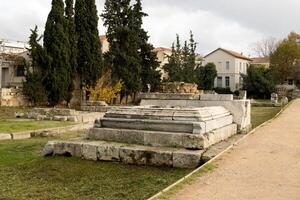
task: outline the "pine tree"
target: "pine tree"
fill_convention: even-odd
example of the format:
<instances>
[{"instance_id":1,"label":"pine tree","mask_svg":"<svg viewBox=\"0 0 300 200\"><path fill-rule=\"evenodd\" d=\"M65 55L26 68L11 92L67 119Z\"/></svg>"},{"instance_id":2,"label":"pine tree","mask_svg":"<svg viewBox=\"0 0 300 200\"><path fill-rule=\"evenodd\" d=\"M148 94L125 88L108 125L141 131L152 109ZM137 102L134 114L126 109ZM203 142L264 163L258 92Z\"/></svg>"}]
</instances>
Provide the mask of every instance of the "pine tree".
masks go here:
<instances>
[{"instance_id":1,"label":"pine tree","mask_svg":"<svg viewBox=\"0 0 300 200\"><path fill-rule=\"evenodd\" d=\"M142 68L141 72L142 90L144 92L148 91L148 84L152 85L151 86L151 90L154 91L157 89L160 83L161 79L161 75L159 71L157 70L159 67L159 63L157 59L156 53L153 51L154 49L153 45L148 42L149 38L148 33L142 28L143 22L143 17L149 16L147 14L142 11L142 5L141 0L137 0L136 3L133 8L133 20L135 20L134 25L134 29L137 34L139 37L139 55L141 59L141 64Z\"/></svg>"},{"instance_id":2,"label":"pine tree","mask_svg":"<svg viewBox=\"0 0 300 200\"><path fill-rule=\"evenodd\" d=\"M78 48L77 57L77 72L81 79L81 83L89 86L93 86L101 76L103 63L102 62L102 50L101 44L99 39L97 10L95 0L76 0L75 7L75 23L77 39L77 50Z\"/></svg>"},{"instance_id":3,"label":"pine tree","mask_svg":"<svg viewBox=\"0 0 300 200\"><path fill-rule=\"evenodd\" d=\"M66 32L68 40L68 45L69 45L68 49L69 59L70 68L71 80L69 84L67 98L67 102L71 102L70 101L72 97L72 93L74 89L74 80L76 75L77 61L77 44L75 27L74 12L74 5L73 0L66 0L65 2L66 6L65 8L66 26L67 30Z\"/></svg>"},{"instance_id":4,"label":"pine tree","mask_svg":"<svg viewBox=\"0 0 300 200\"><path fill-rule=\"evenodd\" d=\"M141 80L140 76L141 72L141 59L138 52L139 48L139 35L134 32L135 22L133 13L132 8L130 4L130 0L106 0L104 14L103 12L102 16L104 20L104 24L107 28L107 33L108 41L110 45L110 49L106 56L105 61L106 65L108 65L112 72L112 77L115 82L121 80L124 85L121 92L122 96L130 95L140 91L141 87Z\"/></svg>"},{"instance_id":5,"label":"pine tree","mask_svg":"<svg viewBox=\"0 0 300 200\"><path fill-rule=\"evenodd\" d=\"M48 100L51 105L55 105L59 103L68 98L68 94L69 86L71 81L70 65L69 61L68 38L66 32L66 21L64 15L64 2L61 0L52 0L52 8L48 16L45 29L44 36L44 47L48 55L51 59L50 63L47 67L46 72L46 77L44 81L44 86L47 91L48 95Z\"/></svg>"}]
</instances>

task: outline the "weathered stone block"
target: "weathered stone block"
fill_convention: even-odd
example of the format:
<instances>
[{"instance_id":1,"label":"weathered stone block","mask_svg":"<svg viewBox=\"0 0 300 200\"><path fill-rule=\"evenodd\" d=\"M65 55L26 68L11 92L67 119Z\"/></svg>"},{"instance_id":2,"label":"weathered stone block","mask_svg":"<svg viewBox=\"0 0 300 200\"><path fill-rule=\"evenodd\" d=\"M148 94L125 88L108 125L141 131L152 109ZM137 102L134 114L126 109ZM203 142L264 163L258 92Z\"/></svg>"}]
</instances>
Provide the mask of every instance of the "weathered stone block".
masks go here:
<instances>
[{"instance_id":1,"label":"weathered stone block","mask_svg":"<svg viewBox=\"0 0 300 200\"><path fill-rule=\"evenodd\" d=\"M45 146L42 152L42 156L52 156L54 153L54 148L55 142L48 142Z\"/></svg>"},{"instance_id":2,"label":"weathered stone block","mask_svg":"<svg viewBox=\"0 0 300 200\"><path fill-rule=\"evenodd\" d=\"M31 138L31 133L29 132L21 132L17 133L11 133L12 139L14 140L27 139Z\"/></svg>"},{"instance_id":3,"label":"weathered stone block","mask_svg":"<svg viewBox=\"0 0 300 200\"><path fill-rule=\"evenodd\" d=\"M72 155L70 156L81 157L82 155L82 144L79 142L66 142L63 147L65 153L69 153Z\"/></svg>"},{"instance_id":4,"label":"weathered stone block","mask_svg":"<svg viewBox=\"0 0 300 200\"><path fill-rule=\"evenodd\" d=\"M67 121L73 122L77 122L78 121L76 116L68 116L67 119Z\"/></svg>"},{"instance_id":5,"label":"weathered stone block","mask_svg":"<svg viewBox=\"0 0 300 200\"><path fill-rule=\"evenodd\" d=\"M179 150L174 152L173 153L173 167L178 168L195 168L199 166L201 161L201 157L204 152L205 151L200 150L196 151L184 150Z\"/></svg>"},{"instance_id":6,"label":"weathered stone block","mask_svg":"<svg viewBox=\"0 0 300 200\"><path fill-rule=\"evenodd\" d=\"M120 151L121 145L115 144L105 144L98 146L98 160L103 161L120 161Z\"/></svg>"},{"instance_id":7,"label":"weathered stone block","mask_svg":"<svg viewBox=\"0 0 300 200\"><path fill-rule=\"evenodd\" d=\"M163 166L172 167L173 163L173 152L170 150L164 150L157 148L154 150L153 150L146 152L150 155L148 161L147 159L147 164L154 166Z\"/></svg>"},{"instance_id":8,"label":"weathered stone block","mask_svg":"<svg viewBox=\"0 0 300 200\"><path fill-rule=\"evenodd\" d=\"M0 134L0 140L8 140L12 139L11 135L9 134Z\"/></svg>"},{"instance_id":9,"label":"weathered stone block","mask_svg":"<svg viewBox=\"0 0 300 200\"><path fill-rule=\"evenodd\" d=\"M132 147L128 146L129 147L124 147L120 148L120 159L123 163L127 164L138 165L146 165L147 163L147 159L149 159L149 153L147 153L145 149L139 149L133 146Z\"/></svg>"},{"instance_id":10,"label":"weathered stone block","mask_svg":"<svg viewBox=\"0 0 300 200\"><path fill-rule=\"evenodd\" d=\"M98 147L99 143L94 143L90 142L92 143L86 143L82 145L82 157L87 160L92 160L97 161L98 159Z\"/></svg>"}]
</instances>

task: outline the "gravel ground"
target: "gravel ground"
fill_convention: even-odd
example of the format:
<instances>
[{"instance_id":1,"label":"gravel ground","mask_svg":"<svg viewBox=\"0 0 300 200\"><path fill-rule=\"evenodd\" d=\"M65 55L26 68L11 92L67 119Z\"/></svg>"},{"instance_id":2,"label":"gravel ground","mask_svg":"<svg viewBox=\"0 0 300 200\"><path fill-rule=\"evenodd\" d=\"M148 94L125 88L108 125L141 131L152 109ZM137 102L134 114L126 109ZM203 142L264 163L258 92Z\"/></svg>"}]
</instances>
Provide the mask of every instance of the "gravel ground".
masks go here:
<instances>
[{"instance_id":1,"label":"gravel ground","mask_svg":"<svg viewBox=\"0 0 300 200\"><path fill-rule=\"evenodd\" d=\"M235 147L216 160L214 164L218 167L212 172L199 177L191 184L186 185L171 197L172 200L197 200L201 199L210 200L294 200L300 200L300 100L295 100L280 116L270 123L259 129L252 135Z\"/></svg>"}]
</instances>

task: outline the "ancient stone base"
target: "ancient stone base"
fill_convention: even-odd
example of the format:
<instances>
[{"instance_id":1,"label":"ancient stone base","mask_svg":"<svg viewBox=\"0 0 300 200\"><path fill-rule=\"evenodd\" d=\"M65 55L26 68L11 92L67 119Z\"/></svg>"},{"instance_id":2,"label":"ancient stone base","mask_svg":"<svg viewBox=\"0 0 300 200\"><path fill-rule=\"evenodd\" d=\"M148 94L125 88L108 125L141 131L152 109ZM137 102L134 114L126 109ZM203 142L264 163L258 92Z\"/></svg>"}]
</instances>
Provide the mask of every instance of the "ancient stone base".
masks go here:
<instances>
[{"instance_id":1,"label":"ancient stone base","mask_svg":"<svg viewBox=\"0 0 300 200\"><path fill-rule=\"evenodd\" d=\"M9 134L0 134L0 141L3 140L10 140L11 139L11 135Z\"/></svg>"},{"instance_id":2,"label":"ancient stone base","mask_svg":"<svg viewBox=\"0 0 300 200\"><path fill-rule=\"evenodd\" d=\"M48 142L43 151L43 156L50 156L54 155L79 157L86 160L101 161L113 161L122 162L126 164L142 165L161 166L180 168L194 168L198 167L201 163L201 157L204 152L203 150L189 150L174 148L159 147L155 147L135 145L130 145L122 143L111 143L100 141L75 140L73 141L58 141Z\"/></svg>"},{"instance_id":3,"label":"ancient stone base","mask_svg":"<svg viewBox=\"0 0 300 200\"><path fill-rule=\"evenodd\" d=\"M224 140L237 133L237 124L231 124L226 126L207 133L201 135L197 134L178 133L170 132L151 131L139 130L122 129L102 128L94 128L89 131L87 136L89 140L100 140L114 142L118 142L132 144L137 144L149 146L166 147L177 147L191 149L205 149L212 145Z\"/></svg>"}]
</instances>

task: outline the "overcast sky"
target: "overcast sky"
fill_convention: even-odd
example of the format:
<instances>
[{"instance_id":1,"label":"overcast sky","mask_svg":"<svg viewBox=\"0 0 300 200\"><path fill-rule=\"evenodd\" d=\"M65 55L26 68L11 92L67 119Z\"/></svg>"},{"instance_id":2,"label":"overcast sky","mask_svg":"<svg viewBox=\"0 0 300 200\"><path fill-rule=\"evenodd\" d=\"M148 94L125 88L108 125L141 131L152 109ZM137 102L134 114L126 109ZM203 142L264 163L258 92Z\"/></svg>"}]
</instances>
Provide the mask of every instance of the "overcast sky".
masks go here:
<instances>
[{"instance_id":1,"label":"overcast sky","mask_svg":"<svg viewBox=\"0 0 300 200\"><path fill-rule=\"evenodd\" d=\"M264 38L274 37L279 39L286 36L291 31L300 32L300 0L144 0L144 11L150 15L144 21L144 26L151 36L150 41L157 47L170 47L175 38L177 33L181 36L182 40L188 39L189 30L193 30L198 46L197 51L203 55L219 47L230 49L247 54L251 54L251 45L255 42ZM0 38L27 41L30 34L29 29L34 27L37 24L42 32L46 19L51 7L51 0L0 0ZM99 14L103 11L104 0L96 0ZM99 30L100 34L105 34L105 30L102 25L102 21L100 18L99 25Z\"/></svg>"}]
</instances>

